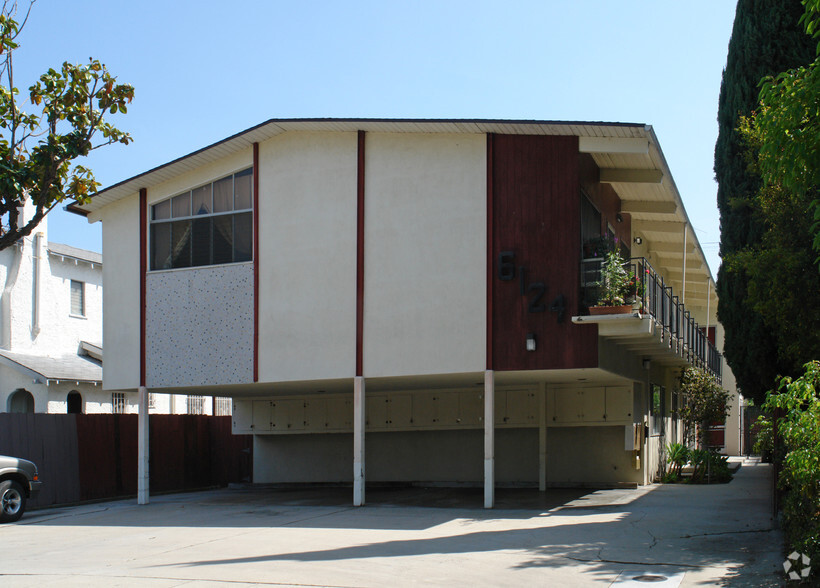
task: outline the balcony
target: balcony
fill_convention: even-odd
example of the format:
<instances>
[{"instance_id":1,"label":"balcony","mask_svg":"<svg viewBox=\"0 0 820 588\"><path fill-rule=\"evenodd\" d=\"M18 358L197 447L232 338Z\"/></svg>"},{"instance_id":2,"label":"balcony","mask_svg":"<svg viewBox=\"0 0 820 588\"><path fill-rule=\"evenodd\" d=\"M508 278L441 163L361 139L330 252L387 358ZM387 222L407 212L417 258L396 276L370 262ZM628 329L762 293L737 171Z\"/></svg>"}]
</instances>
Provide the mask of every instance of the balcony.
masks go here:
<instances>
[{"instance_id":1,"label":"balcony","mask_svg":"<svg viewBox=\"0 0 820 588\"><path fill-rule=\"evenodd\" d=\"M631 258L626 267L636 276L639 286L637 290L641 294L633 306L635 310L629 314L596 316L579 315L572 318L575 324L598 324L599 336L613 338L633 349L664 363L695 366L705 369L720 381L722 377L722 361L721 354L708 338L706 330L697 323L676 294L645 258ZM603 259L588 259L581 262L581 304L585 307L594 305L597 298L597 284L600 280Z\"/></svg>"}]
</instances>

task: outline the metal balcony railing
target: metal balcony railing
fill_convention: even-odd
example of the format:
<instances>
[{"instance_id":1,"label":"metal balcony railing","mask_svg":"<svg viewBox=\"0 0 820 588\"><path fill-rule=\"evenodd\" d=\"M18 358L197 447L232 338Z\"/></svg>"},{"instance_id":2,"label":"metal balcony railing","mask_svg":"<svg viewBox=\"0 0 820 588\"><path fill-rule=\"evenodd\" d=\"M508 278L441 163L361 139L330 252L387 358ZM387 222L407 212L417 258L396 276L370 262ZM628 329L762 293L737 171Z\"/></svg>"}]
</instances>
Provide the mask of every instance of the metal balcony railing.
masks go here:
<instances>
[{"instance_id":1,"label":"metal balcony railing","mask_svg":"<svg viewBox=\"0 0 820 588\"><path fill-rule=\"evenodd\" d=\"M706 330L697 323L670 286L665 283L663 276L656 272L646 258L630 258L625 267L636 277L637 300L640 304L642 314L649 315L661 329L661 338L663 342L680 353L691 364L707 370L720 381L722 377L722 367L721 354L709 340ZM597 283L600 282L603 259L589 259L581 262L581 303L584 308L595 305L598 297Z\"/></svg>"}]
</instances>

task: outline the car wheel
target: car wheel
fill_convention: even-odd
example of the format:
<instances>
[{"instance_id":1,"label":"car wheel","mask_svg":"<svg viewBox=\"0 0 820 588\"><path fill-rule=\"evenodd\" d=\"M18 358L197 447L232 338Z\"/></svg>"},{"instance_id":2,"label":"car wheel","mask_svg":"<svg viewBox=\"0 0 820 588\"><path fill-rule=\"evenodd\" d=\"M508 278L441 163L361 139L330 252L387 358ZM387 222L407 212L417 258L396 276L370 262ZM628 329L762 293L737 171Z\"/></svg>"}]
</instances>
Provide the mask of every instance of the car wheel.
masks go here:
<instances>
[{"instance_id":1,"label":"car wheel","mask_svg":"<svg viewBox=\"0 0 820 588\"><path fill-rule=\"evenodd\" d=\"M20 484L12 480L6 480L0 483L0 521L1 523L18 521L25 511L26 501L26 496Z\"/></svg>"}]
</instances>

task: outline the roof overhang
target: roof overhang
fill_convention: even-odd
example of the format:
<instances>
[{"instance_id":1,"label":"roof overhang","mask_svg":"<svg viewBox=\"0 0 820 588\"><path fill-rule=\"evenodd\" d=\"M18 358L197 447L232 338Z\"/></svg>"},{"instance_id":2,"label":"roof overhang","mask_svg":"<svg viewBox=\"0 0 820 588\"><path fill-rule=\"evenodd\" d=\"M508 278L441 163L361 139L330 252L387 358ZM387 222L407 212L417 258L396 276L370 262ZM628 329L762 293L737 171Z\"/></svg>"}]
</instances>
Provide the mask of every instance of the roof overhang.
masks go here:
<instances>
[{"instance_id":1,"label":"roof overhang","mask_svg":"<svg viewBox=\"0 0 820 588\"><path fill-rule=\"evenodd\" d=\"M590 154L600 171L600 181L611 184L621 199L622 212L631 215L633 233L650 240L653 250L657 247L687 249L702 273L704 280L712 277L705 255L697 240L652 126L636 123L577 122L520 120L434 119L272 119L97 192L89 202L82 204L74 202L66 207L69 211L97 219L95 213L110 204L200 167L282 134L292 132L337 132L490 134L578 136L579 151ZM687 262L687 284L690 270Z\"/></svg>"},{"instance_id":2,"label":"roof overhang","mask_svg":"<svg viewBox=\"0 0 820 588\"><path fill-rule=\"evenodd\" d=\"M35 383L48 385L52 383L71 382L98 385L102 385L102 369L100 364L79 355L56 357L37 356L0 350L0 364L8 367L29 378Z\"/></svg>"}]
</instances>

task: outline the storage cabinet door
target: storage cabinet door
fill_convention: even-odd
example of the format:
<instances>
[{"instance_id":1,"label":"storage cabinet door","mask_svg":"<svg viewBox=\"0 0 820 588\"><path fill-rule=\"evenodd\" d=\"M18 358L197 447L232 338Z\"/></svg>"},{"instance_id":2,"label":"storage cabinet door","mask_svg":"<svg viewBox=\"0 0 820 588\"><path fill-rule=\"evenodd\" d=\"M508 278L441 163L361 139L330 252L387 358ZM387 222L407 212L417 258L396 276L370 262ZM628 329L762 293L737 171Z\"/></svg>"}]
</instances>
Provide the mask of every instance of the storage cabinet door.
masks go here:
<instances>
[{"instance_id":1,"label":"storage cabinet door","mask_svg":"<svg viewBox=\"0 0 820 588\"><path fill-rule=\"evenodd\" d=\"M407 394L397 394L389 396L388 411L388 417L387 426L393 428L407 428L413 426L413 400L411 395Z\"/></svg>"},{"instance_id":2,"label":"storage cabinet door","mask_svg":"<svg viewBox=\"0 0 820 588\"><path fill-rule=\"evenodd\" d=\"M369 429L383 429L387 427L388 421L388 396L380 395L378 396L366 396L366 424Z\"/></svg>"},{"instance_id":3,"label":"storage cabinet door","mask_svg":"<svg viewBox=\"0 0 820 588\"><path fill-rule=\"evenodd\" d=\"M505 419L507 418L506 411L506 400L507 394L505 390L500 390L496 389L494 392L494 424L497 425L505 424Z\"/></svg>"},{"instance_id":4,"label":"storage cabinet door","mask_svg":"<svg viewBox=\"0 0 820 588\"><path fill-rule=\"evenodd\" d=\"M331 397L326 400L326 413L325 428L329 430L348 430L352 428L352 400L341 397Z\"/></svg>"},{"instance_id":5,"label":"storage cabinet door","mask_svg":"<svg viewBox=\"0 0 820 588\"><path fill-rule=\"evenodd\" d=\"M439 426L453 426L457 425L459 416L458 393L446 391L448 392L438 392L434 395L436 407L435 425Z\"/></svg>"},{"instance_id":6,"label":"storage cabinet door","mask_svg":"<svg viewBox=\"0 0 820 588\"><path fill-rule=\"evenodd\" d=\"M608 422L629 423L633 422L632 414L633 410L633 396L631 387L606 387L606 413Z\"/></svg>"},{"instance_id":7,"label":"storage cabinet door","mask_svg":"<svg viewBox=\"0 0 820 588\"><path fill-rule=\"evenodd\" d=\"M508 390L506 394L506 407L505 424L530 425L538 425L537 412L538 403L536 393L532 390L524 389L522 390Z\"/></svg>"},{"instance_id":8,"label":"storage cabinet door","mask_svg":"<svg viewBox=\"0 0 820 588\"><path fill-rule=\"evenodd\" d=\"M413 425L417 427L430 427L435 425L436 413L436 405L434 399L435 394L425 393L420 393L415 395L412 407L413 413Z\"/></svg>"},{"instance_id":9,"label":"storage cabinet door","mask_svg":"<svg viewBox=\"0 0 820 588\"><path fill-rule=\"evenodd\" d=\"M306 430L315 431L320 431L325 428L326 416L326 408L327 404L326 399L319 397L311 397L305 401L305 426Z\"/></svg>"},{"instance_id":10,"label":"storage cabinet door","mask_svg":"<svg viewBox=\"0 0 820 588\"><path fill-rule=\"evenodd\" d=\"M483 424L484 406L483 398L484 398L483 392L470 390L471 391L462 391L458 393L459 405L459 414L458 421L460 425L474 426Z\"/></svg>"},{"instance_id":11,"label":"storage cabinet door","mask_svg":"<svg viewBox=\"0 0 820 588\"><path fill-rule=\"evenodd\" d=\"M253 431L258 432L267 431L271 430L272 424L272 418L271 401L267 400L252 400L253 410Z\"/></svg>"},{"instance_id":12,"label":"storage cabinet door","mask_svg":"<svg viewBox=\"0 0 820 588\"><path fill-rule=\"evenodd\" d=\"M277 432L301 431L305 429L305 401L298 399L279 399L271 402L272 410L272 417L273 429Z\"/></svg>"},{"instance_id":13,"label":"storage cabinet door","mask_svg":"<svg viewBox=\"0 0 820 588\"><path fill-rule=\"evenodd\" d=\"M582 388L583 407L582 412L584 422L604 422L606 413L605 392L605 388L601 387Z\"/></svg>"},{"instance_id":14,"label":"storage cabinet door","mask_svg":"<svg viewBox=\"0 0 820 588\"><path fill-rule=\"evenodd\" d=\"M251 400L242 399L233 401L232 414L232 428L234 433L249 433L253 432L253 404Z\"/></svg>"},{"instance_id":15,"label":"storage cabinet door","mask_svg":"<svg viewBox=\"0 0 820 588\"><path fill-rule=\"evenodd\" d=\"M557 388L550 391L549 398L552 399L551 405L552 418L552 422L556 424L564 424L577 423L583 421L583 397L580 390L575 388Z\"/></svg>"}]
</instances>

